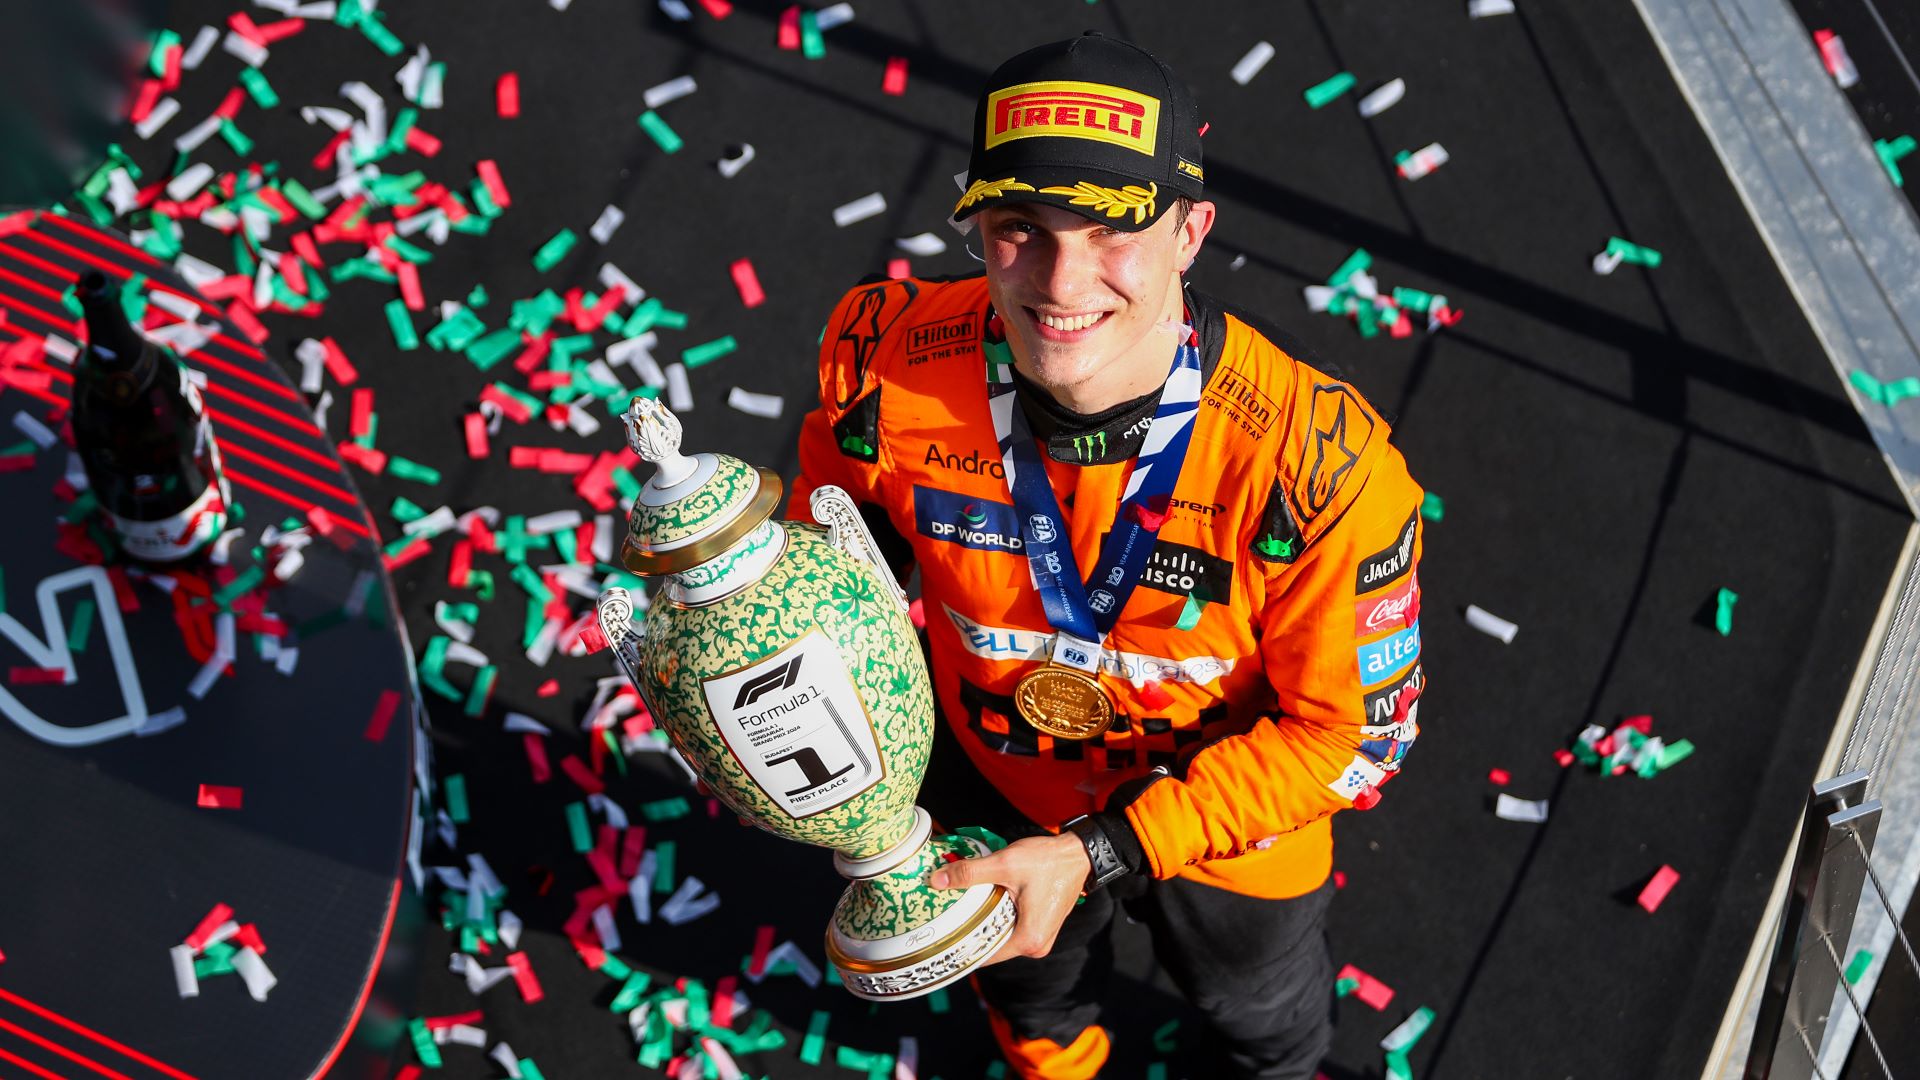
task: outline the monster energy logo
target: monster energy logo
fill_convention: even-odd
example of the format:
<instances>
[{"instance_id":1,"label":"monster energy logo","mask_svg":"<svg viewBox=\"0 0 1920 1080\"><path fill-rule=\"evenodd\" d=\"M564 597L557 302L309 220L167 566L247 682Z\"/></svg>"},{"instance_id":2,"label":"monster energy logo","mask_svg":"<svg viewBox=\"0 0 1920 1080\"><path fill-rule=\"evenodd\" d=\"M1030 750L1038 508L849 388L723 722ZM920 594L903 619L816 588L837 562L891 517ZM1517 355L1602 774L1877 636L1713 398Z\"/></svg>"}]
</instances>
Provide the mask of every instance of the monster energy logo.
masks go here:
<instances>
[{"instance_id":1,"label":"monster energy logo","mask_svg":"<svg viewBox=\"0 0 1920 1080\"><path fill-rule=\"evenodd\" d=\"M1084 463L1106 454L1106 439L1104 431L1098 431L1087 435L1075 436L1072 440L1072 447L1077 458Z\"/></svg>"}]
</instances>

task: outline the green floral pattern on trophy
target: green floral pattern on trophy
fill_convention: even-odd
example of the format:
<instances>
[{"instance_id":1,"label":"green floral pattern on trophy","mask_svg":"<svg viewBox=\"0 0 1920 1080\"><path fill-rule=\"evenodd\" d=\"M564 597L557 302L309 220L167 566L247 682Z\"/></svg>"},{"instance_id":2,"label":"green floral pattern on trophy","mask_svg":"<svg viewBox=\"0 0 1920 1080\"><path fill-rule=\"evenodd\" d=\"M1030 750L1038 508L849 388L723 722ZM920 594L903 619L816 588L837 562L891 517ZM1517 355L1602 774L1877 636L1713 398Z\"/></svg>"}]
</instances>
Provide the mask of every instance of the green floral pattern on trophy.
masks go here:
<instances>
[{"instance_id":1,"label":"green floral pattern on trophy","mask_svg":"<svg viewBox=\"0 0 1920 1080\"><path fill-rule=\"evenodd\" d=\"M733 510L744 504L754 489L757 479L756 469L729 455L713 455L718 463L715 473L690 495L661 506L651 506L636 500L629 517L628 525L631 537L642 538L654 548L680 541L733 516Z\"/></svg>"},{"instance_id":2,"label":"green floral pattern on trophy","mask_svg":"<svg viewBox=\"0 0 1920 1080\"><path fill-rule=\"evenodd\" d=\"M855 940L877 940L903 935L926 925L963 899L966 889L935 890L926 883L928 874L948 862L947 853L963 858L977 854L973 841L958 835L932 836L915 858L876 878L860 881L843 893L833 915L833 926L843 937Z\"/></svg>"},{"instance_id":3,"label":"green floral pattern on trophy","mask_svg":"<svg viewBox=\"0 0 1920 1080\"><path fill-rule=\"evenodd\" d=\"M871 858L900 842L913 827L913 804L929 757L934 723L932 696L924 659L908 614L892 601L872 567L829 544L823 527L784 521L788 547L755 583L719 601L695 607L657 601L649 612L643 656L647 698L657 720L707 784L778 836L837 850L851 859ZM873 726L885 774L872 788L836 807L796 820L756 785L708 718L701 680L737 670L776 653L816 628L835 644Z\"/></svg>"},{"instance_id":4,"label":"green floral pattern on trophy","mask_svg":"<svg viewBox=\"0 0 1920 1080\"><path fill-rule=\"evenodd\" d=\"M781 534L778 526L769 520L735 546L717 557L673 576L686 588L699 588L719 584L743 564L780 539Z\"/></svg>"}]
</instances>

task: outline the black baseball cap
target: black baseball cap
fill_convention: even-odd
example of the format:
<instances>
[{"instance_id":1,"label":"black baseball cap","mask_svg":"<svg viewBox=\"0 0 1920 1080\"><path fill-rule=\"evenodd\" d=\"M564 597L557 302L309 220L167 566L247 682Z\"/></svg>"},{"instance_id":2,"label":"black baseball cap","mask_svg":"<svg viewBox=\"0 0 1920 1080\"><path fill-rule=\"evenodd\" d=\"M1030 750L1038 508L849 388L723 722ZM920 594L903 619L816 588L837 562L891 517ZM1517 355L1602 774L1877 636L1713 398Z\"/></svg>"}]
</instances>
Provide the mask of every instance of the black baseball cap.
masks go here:
<instances>
[{"instance_id":1,"label":"black baseball cap","mask_svg":"<svg viewBox=\"0 0 1920 1080\"><path fill-rule=\"evenodd\" d=\"M1127 232L1148 229L1182 196L1204 198L1198 113L1192 92L1161 60L1129 42L1090 31L1082 36L1029 49L1004 63L989 77L977 106L967 188L953 211L957 221L988 207L1014 202L1043 202Z\"/></svg>"}]
</instances>

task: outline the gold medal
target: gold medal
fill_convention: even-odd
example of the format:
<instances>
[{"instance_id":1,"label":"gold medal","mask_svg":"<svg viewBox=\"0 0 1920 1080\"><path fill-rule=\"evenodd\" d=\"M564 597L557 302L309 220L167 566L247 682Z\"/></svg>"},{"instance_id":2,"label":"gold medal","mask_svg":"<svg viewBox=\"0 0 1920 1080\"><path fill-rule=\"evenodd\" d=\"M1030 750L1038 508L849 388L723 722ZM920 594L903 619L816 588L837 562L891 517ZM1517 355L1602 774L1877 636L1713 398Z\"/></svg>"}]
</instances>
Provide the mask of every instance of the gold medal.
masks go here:
<instances>
[{"instance_id":1,"label":"gold medal","mask_svg":"<svg viewBox=\"0 0 1920 1080\"><path fill-rule=\"evenodd\" d=\"M1013 697L1016 708L1022 719L1038 730L1058 738L1081 741L1096 738L1112 726L1115 714L1112 702L1093 676L1071 668L1050 664L1024 675L1016 685Z\"/></svg>"}]
</instances>

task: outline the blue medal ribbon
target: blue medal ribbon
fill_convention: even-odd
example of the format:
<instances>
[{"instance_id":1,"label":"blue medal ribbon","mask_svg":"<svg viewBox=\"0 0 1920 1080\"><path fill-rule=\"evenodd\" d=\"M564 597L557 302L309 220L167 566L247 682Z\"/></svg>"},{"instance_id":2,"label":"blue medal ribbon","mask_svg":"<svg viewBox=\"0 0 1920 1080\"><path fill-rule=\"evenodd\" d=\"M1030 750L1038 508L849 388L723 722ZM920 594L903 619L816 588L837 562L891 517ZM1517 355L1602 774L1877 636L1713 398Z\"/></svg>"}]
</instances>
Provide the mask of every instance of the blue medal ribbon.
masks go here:
<instances>
[{"instance_id":1,"label":"blue medal ribbon","mask_svg":"<svg viewBox=\"0 0 1920 1080\"><path fill-rule=\"evenodd\" d=\"M1202 386L1199 350L1192 327L1184 327L1163 391L1092 576L1082 581L1068 537L1066 522L1047 477L1044 463L1024 411L1017 405L1010 348L1003 342L984 341L990 409L1009 490L1012 495L1033 577L1050 625L1057 631L1053 660L1081 670L1097 672L1101 646L1137 585L1188 450Z\"/></svg>"}]
</instances>

